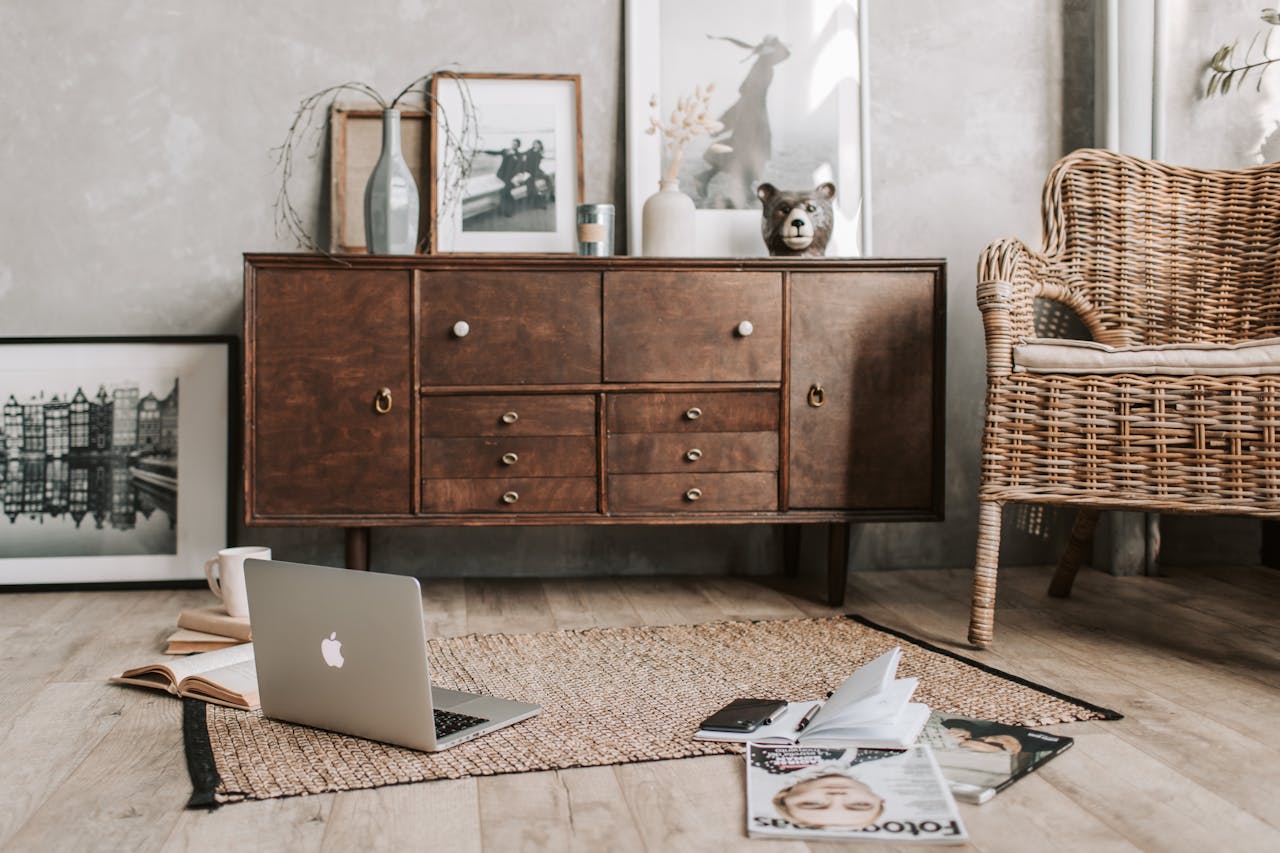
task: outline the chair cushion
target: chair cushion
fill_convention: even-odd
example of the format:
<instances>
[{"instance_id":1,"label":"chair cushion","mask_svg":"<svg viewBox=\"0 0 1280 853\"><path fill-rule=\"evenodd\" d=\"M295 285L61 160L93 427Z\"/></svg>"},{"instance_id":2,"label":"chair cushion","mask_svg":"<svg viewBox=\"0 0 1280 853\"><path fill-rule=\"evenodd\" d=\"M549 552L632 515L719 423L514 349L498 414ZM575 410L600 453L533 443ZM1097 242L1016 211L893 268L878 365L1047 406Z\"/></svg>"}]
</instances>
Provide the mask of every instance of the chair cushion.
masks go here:
<instances>
[{"instance_id":1,"label":"chair cushion","mask_svg":"<svg viewBox=\"0 0 1280 853\"><path fill-rule=\"evenodd\" d=\"M1118 348L1090 341L1040 338L1030 339L1013 347L1014 371L1044 374L1105 375L1127 373L1151 375L1259 375L1280 373L1280 337L1230 344L1199 343L1154 345Z\"/></svg>"}]
</instances>

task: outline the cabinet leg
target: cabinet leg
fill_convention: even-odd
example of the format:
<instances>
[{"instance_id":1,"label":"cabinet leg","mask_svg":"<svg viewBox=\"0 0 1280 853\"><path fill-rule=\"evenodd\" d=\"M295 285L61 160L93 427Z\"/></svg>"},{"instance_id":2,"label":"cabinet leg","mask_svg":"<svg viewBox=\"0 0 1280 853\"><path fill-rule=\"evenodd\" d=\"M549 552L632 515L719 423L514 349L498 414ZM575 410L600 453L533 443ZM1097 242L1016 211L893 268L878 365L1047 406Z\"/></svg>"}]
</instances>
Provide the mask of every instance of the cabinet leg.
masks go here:
<instances>
[{"instance_id":1,"label":"cabinet leg","mask_svg":"<svg viewBox=\"0 0 1280 853\"><path fill-rule=\"evenodd\" d=\"M798 576L802 526L798 524L781 524L783 569L784 574L791 577Z\"/></svg>"},{"instance_id":2,"label":"cabinet leg","mask_svg":"<svg viewBox=\"0 0 1280 853\"><path fill-rule=\"evenodd\" d=\"M370 560L370 528L345 528L345 564L348 569L364 571L369 570Z\"/></svg>"},{"instance_id":3,"label":"cabinet leg","mask_svg":"<svg viewBox=\"0 0 1280 853\"><path fill-rule=\"evenodd\" d=\"M847 521L829 524L828 531L827 605L835 607L843 606L845 598L845 591L847 580L850 538L850 525Z\"/></svg>"}]
</instances>

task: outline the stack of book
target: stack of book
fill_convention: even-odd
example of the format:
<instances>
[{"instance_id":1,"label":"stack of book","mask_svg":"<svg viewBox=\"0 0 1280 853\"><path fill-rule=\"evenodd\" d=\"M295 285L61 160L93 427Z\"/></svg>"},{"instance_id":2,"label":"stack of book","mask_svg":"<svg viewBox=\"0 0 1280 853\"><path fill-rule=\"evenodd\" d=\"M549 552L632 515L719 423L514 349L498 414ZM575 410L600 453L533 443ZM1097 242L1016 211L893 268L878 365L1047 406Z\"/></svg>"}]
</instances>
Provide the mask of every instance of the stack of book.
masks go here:
<instances>
[{"instance_id":1,"label":"stack of book","mask_svg":"<svg viewBox=\"0 0 1280 853\"><path fill-rule=\"evenodd\" d=\"M250 642L253 637L248 617L232 617L218 605L206 607L186 609L180 612L178 620L178 629L167 638L166 654L181 655L212 651Z\"/></svg>"}]
</instances>

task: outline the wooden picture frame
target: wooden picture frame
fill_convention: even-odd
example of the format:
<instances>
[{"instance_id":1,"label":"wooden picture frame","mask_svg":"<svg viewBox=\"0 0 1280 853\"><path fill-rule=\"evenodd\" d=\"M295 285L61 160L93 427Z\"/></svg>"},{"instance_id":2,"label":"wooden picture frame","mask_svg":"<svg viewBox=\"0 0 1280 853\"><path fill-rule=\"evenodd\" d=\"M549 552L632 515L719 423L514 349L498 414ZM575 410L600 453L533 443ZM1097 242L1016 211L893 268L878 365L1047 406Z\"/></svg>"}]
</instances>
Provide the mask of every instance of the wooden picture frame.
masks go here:
<instances>
[{"instance_id":1,"label":"wooden picture frame","mask_svg":"<svg viewBox=\"0 0 1280 853\"><path fill-rule=\"evenodd\" d=\"M330 225L329 252L366 254L363 206L364 189L381 152L382 108L374 104L335 103L330 110ZM404 158L418 187L420 207L418 246L425 247L430 225L429 207L426 201L430 164L427 140L429 112L423 107L401 108L401 145Z\"/></svg>"},{"instance_id":2,"label":"wooden picture frame","mask_svg":"<svg viewBox=\"0 0 1280 853\"><path fill-rule=\"evenodd\" d=\"M0 586L186 581L203 578L203 562L232 541L231 474L237 460L235 434L239 419L238 338L226 336L172 337L0 338L0 524Z\"/></svg>"},{"instance_id":3,"label":"wooden picture frame","mask_svg":"<svg viewBox=\"0 0 1280 853\"><path fill-rule=\"evenodd\" d=\"M428 206L432 222L429 243L431 252L576 253L576 208L584 198L581 90L579 74L516 74L442 73L432 77L430 143L431 180Z\"/></svg>"}]
</instances>

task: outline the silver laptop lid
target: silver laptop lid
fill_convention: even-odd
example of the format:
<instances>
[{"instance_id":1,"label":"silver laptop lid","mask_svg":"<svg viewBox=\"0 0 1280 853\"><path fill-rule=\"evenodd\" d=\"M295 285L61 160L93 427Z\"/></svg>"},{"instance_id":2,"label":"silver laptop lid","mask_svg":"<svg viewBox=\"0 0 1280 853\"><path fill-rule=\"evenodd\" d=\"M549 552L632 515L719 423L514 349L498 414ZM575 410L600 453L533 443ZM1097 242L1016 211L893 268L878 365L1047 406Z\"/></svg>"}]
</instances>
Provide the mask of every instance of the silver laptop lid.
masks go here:
<instances>
[{"instance_id":1,"label":"silver laptop lid","mask_svg":"<svg viewBox=\"0 0 1280 853\"><path fill-rule=\"evenodd\" d=\"M266 716L424 750L436 748L420 588L416 578L249 558L244 562L262 711Z\"/></svg>"}]
</instances>

